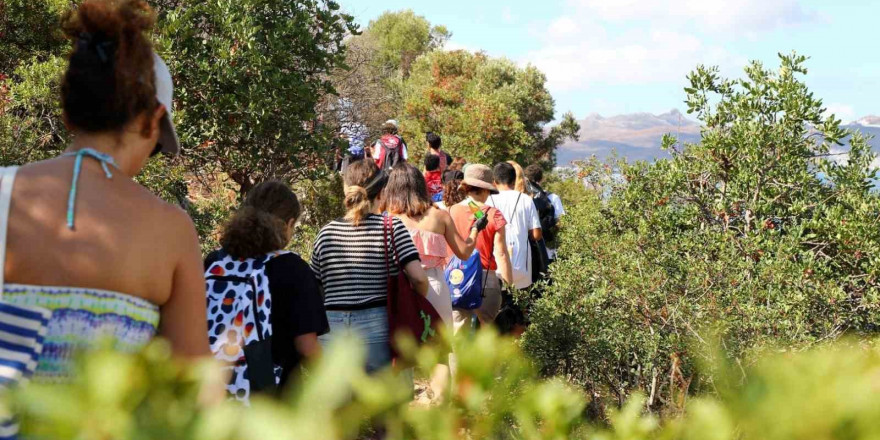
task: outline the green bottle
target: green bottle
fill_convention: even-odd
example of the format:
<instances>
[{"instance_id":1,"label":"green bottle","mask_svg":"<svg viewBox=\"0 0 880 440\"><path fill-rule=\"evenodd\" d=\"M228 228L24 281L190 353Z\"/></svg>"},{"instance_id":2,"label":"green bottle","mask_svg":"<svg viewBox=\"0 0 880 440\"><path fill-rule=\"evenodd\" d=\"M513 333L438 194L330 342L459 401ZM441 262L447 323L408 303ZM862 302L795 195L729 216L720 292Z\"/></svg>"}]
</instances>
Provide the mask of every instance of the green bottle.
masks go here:
<instances>
[{"instance_id":1,"label":"green bottle","mask_svg":"<svg viewBox=\"0 0 880 440\"><path fill-rule=\"evenodd\" d=\"M485 215L478 205L472 200L468 202L469 209L470 208L471 209L474 215L475 219L479 220L483 218Z\"/></svg>"}]
</instances>

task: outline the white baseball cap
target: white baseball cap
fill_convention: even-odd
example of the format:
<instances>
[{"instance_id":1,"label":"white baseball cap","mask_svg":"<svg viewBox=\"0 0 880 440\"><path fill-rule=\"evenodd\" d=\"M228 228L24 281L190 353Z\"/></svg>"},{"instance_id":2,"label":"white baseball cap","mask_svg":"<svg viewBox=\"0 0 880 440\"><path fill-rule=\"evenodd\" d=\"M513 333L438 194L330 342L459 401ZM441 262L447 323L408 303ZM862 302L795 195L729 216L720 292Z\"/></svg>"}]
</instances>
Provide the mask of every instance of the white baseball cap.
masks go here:
<instances>
[{"instance_id":1,"label":"white baseball cap","mask_svg":"<svg viewBox=\"0 0 880 440\"><path fill-rule=\"evenodd\" d=\"M399 128L398 123L396 120L392 119L389 120L384 123L386 124L390 124L394 126L395 128Z\"/></svg>"},{"instance_id":2,"label":"white baseball cap","mask_svg":"<svg viewBox=\"0 0 880 440\"><path fill-rule=\"evenodd\" d=\"M179 139L172 121L173 84L169 69L165 63L158 55L154 53L154 78L157 101L166 108L166 112L160 123L160 135L157 143L161 146L160 152L170 155L175 155L179 153L180 149L180 144Z\"/></svg>"}]
</instances>

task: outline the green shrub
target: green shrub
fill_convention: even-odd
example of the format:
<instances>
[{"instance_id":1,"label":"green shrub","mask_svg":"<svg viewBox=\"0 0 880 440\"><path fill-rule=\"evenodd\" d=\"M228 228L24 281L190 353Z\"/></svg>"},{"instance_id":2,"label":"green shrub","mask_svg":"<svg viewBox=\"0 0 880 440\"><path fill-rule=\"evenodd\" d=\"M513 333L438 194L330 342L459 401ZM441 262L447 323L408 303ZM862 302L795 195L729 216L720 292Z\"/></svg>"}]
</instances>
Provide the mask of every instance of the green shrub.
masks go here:
<instances>
[{"instance_id":1,"label":"green shrub","mask_svg":"<svg viewBox=\"0 0 880 440\"><path fill-rule=\"evenodd\" d=\"M736 81L719 79L715 70L700 67L689 77L688 104L705 125L701 144L678 146L670 136L664 141L673 159L648 163L583 164L581 173L596 189L588 199L570 206L562 234L559 261L553 269L554 284L547 294L530 305L532 325L523 339L524 349L537 360L546 374L562 374L585 387L594 398L590 408L601 417L608 405L620 406L632 392L642 392L652 410L675 413L684 409L689 394L714 388L714 374L698 374L694 364L705 355L707 346L699 335L710 329L719 329L726 349L745 365L770 346L798 349L847 334L876 335L880 321L878 289L880 230L876 226L880 198L870 190L877 171L870 165L874 157L862 135L850 136L846 161L829 160L847 135L836 118L823 116L823 107L798 77L805 73L803 56L782 56L779 72L769 72L756 63L746 69L747 78Z\"/></svg>"},{"instance_id":2,"label":"green shrub","mask_svg":"<svg viewBox=\"0 0 880 440\"><path fill-rule=\"evenodd\" d=\"M456 341L457 352L468 354L460 358L456 376L457 384L446 404L426 407L411 406L412 385L389 371L369 377L360 368L365 353L362 344L347 339L335 344L280 400L254 399L250 410L231 402L210 403L208 390L220 380L212 363L186 368L170 360L167 345L159 342L135 357L105 351L82 357L75 382L68 385L30 385L14 395L13 404L22 416L23 432L28 436L47 438L112 439L353 439L375 427L383 427L389 439L457 439L467 432L475 438L565 439L580 424L584 398L561 382L537 380L534 368L511 341L499 338L494 332L484 331L473 337ZM440 356L436 350L426 349L414 353L410 359L428 372Z\"/></svg>"},{"instance_id":3,"label":"green shrub","mask_svg":"<svg viewBox=\"0 0 880 440\"><path fill-rule=\"evenodd\" d=\"M880 341L835 343L803 353L775 353L746 368L726 358L714 343L708 363L717 374L716 393L689 401L685 415L662 423L655 415L644 413L646 397L638 393L620 410L611 410L608 425L589 425L583 416L584 396L559 380L539 380L534 369L513 342L483 330L474 337L455 340L459 361L454 387L445 403L426 406L412 405L410 384L387 371L375 376L366 376L359 366L364 354L362 345L353 340L340 340L278 400L255 398L247 409L212 394L223 381L212 362L185 366L171 359L168 345L159 341L136 356L100 351L81 357L74 383L45 385L33 383L13 393L8 401L20 416L25 438L224 440L229 439L304 439L327 440L367 438L379 427L388 440L519 439L649 440L780 440L835 439L870 440L880 435L880 400L875 398L880 377ZM425 347L410 356L420 370L429 371L440 353Z\"/></svg>"},{"instance_id":4,"label":"green shrub","mask_svg":"<svg viewBox=\"0 0 880 440\"><path fill-rule=\"evenodd\" d=\"M646 440L650 439L687 440L779 440L842 439L867 440L880 436L880 426L876 422L880 416L880 400L876 399L877 385L880 374L880 350L875 342L848 342L827 346L805 353L789 353L775 354L761 359L753 367L743 370L740 365L715 359L720 380L718 397L699 397L688 404L686 416L661 425L656 417L642 413L646 397L639 394L630 400L622 411L615 411L611 419L611 428L591 434L590 440Z\"/></svg>"},{"instance_id":5,"label":"green shrub","mask_svg":"<svg viewBox=\"0 0 880 440\"><path fill-rule=\"evenodd\" d=\"M342 176L337 173L326 173L318 179L298 181L294 187L303 205L303 215L298 225L289 250L294 251L308 261L311 255L315 239L320 229L331 221L346 215L343 203L344 198Z\"/></svg>"},{"instance_id":6,"label":"green shrub","mask_svg":"<svg viewBox=\"0 0 880 440\"><path fill-rule=\"evenodd\" d=\"M595 191L585 186L583 179L580 176L581 173L575 169L563 169L546 174L543 188L549 192L558 195L563 202L566 210L570 207L577 206L590 200Z\"/></svg>"}]
</instances>

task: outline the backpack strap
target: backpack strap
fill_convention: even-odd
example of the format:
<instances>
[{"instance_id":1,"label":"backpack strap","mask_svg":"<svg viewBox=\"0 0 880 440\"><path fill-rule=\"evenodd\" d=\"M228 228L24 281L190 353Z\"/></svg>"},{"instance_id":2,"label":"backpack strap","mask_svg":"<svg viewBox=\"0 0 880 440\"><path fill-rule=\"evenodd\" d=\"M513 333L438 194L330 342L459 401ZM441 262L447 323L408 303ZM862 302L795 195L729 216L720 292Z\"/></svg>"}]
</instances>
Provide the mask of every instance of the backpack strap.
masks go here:
<instances>
[{"instance_id":1,"label":"backpack strap","mask_svg":"<svg viewBox=\"0 0 880 440\"><path fill-rule=\"evenodd\" d=\"M257 333L258 341L264 341L265 339L263 329L259 315L258 299L259 297L258 287L255 282L253 277L248 277L250 285L251 285L254 292L254 297L251 303L251 311L253 320L254 320Z\"/></svg>"},{"instance_id":2,"label":"backpack strap","mask_svg":"<svg viewBox=\"0 0 880 440\"><path fill-rule=\"evenodd\" d=\"M392 259L399 267L399 256L397 253L397 249L395 241L393 223L393 218L390 214L386 213L383 216L383 228L386 244L385 248L386 266L390 276L390 264ZM389 258L389 252L393 253L393 258Z\"/></svg>"},{"instance_id":3,"label":"backpack strap","mask_svg":"<svg viewBox=\"0 0 880 440\"><path fill-rule=\"evenodd\" d=\"M389 220L387 212L383 217L383 245L384 257L386 266L386 270L389 278L391 277L388 247L389 247L388 239L389 237Z\"/></svg>"},{"instance_id":4,"label":"backpack strap","mask_svg":"<svg viewBox=\"0 0 880 440\"><path fill-rule=\"evenodd\" d=\"M511 216L512 218L514 214L515 215L519 203L523 194L524 193L519 193L519 194L515 203L513 210L511 214Z\"/></svg>"},{"instance_id":5,"label":"backpack strap","mask_svg":"<svg viewBox=\"0 0 880 440\"><path fill-rule=\"evenodd\" d=\"M510 225L512 221L513 215L515 215L518 205L523 194L519 193L512 212L511 212L510 216L507 216L506 213L502 212L503 215L505 215L505 220L507 220L507 224ZM490 198L492 201L492 203L497 210L497 204L494 200L490 194Z\"/></svg>"}]
</instances>

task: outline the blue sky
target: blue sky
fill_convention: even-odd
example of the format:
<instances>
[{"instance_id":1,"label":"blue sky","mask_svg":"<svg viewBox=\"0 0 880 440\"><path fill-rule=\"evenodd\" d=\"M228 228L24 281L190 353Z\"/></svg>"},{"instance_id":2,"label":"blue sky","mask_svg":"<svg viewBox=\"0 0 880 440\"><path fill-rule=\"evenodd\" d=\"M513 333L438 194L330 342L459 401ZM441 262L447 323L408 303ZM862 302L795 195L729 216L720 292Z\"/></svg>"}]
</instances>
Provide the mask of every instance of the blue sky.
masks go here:
<instances>
[{"instance_id":1,"label":"blue sky","mask_svg":"<svg viewBox=\"0 0 880 440\"><path fill-rule=\"evenodd\" d=\"M775 67L777 53L794 50L809 56L807 83L828 108L845 121L880 112L880 63L876 31L880 9L880 0L439 0L338 0L363 26L386 10L412 9L433 23L446 25L453 35L447 47L486 51L493 56L504 56L521 64L532 63L544 71L556 103L557 115L571 109L579 119L592 112L607 115L637 112L661 113L676 108L683 110L685 75L699 63L720 66L726 76L739 76L748 60L756 59Z\"/></svg>"}]
</instances>

